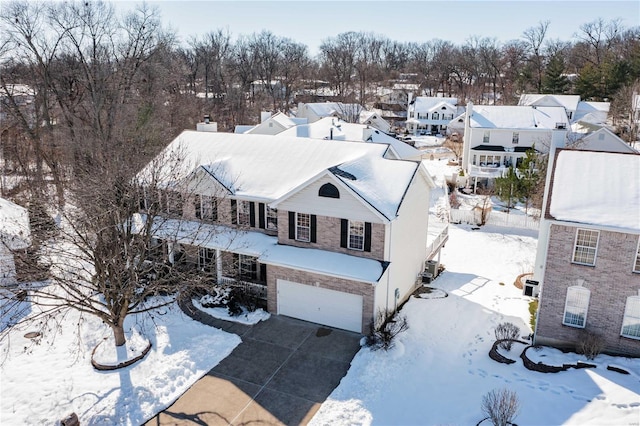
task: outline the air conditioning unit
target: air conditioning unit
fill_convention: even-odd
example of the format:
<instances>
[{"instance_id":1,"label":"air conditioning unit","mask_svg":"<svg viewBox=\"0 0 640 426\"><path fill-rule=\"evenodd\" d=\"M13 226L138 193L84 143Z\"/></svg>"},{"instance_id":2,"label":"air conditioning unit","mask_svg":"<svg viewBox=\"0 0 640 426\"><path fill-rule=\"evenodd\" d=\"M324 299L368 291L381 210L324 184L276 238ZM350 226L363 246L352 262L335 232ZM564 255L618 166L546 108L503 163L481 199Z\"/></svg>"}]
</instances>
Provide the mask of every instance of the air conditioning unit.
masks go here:
<instances>
[{"instance_id":1,"label":"air conditioning unit","mask_svg":"<svg viewBox=\"0 0 640 426\"><path fill-rule=\"evenodd\" d=\"M539 282L534 280L531 280L527 279L523 287L523 295L533 297L538 297L539 291Z\"/></svg>"},{"instance_id":2,"label":"air conditioning unit","mask_svg":"<svg viewBox=\"0 0 640 426\"><path fill-rule=\"evenodd\" d=\"M425 271L431 274L432 277L434 278L438 276L438 264L436 261L430 260L426 262L425 263Z\"/></svg>"}]
</instances>

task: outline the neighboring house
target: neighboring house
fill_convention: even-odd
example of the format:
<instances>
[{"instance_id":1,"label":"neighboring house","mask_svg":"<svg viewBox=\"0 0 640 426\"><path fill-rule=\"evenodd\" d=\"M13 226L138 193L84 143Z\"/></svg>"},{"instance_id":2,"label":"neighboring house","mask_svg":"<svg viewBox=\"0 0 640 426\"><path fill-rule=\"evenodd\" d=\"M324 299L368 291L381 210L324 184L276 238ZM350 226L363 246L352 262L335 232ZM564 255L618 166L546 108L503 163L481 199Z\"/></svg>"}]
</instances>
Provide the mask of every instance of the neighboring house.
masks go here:
<instances>
[{"instance_id":1,"label":"neighboring house","mask_svg":"<svg viewBox=\"0 0 640 426\"><path fill-rule=\"evenodd\" d=\"M178 201L167 208L169 220L159 222L155 235L167 261L184 262L210 271L214 284L242 285L264 299L269 312L284 315L361 333L366 332L378 311L393 311L406 299L421 281L426 261L434 257L444 240L434 248L428 237L428 210L433 182L423 163L385 158L390 146L383 144L321 140L285 135L226 134L184 131L166 148L165 153L184 153L183 170L177 167L175 182L169 182L164 199ZM157 162L151 162L140 176L144 177Z\"/></svg>"},{"instance_id":2,"label":"neighboring house","mask_svg":"<svg viewBox=\"0 0 640 426\"><path fill-rule=\"evenodd\" d=\"M517 105L522 106L552 107L556 106L564 108L575 132L582 133L587 133L598 129L606 125L610 106L610 102L598 102L582 101L579 95L530 94L529 94L522 94Z\"/></svg>"},{"instance_id":3,"label":"neighboring house","mask_svg":"<svg viewBox=\"0 0 640 426\"><path fill-rule=\"evenodd\" d=\"M519 99L518 106L556 107L563 107L566 111L567 116L570 121L572 121L580 103L580 95L566 95L544 94L522 94Z\"/></svg>"},{"instance_id":4,"label":"neighboring house","mask_svg":"<svg viewBox=\"0 0 640 426\"><path fill-rule=\"evenodd\" d=\"M620 153L638 153L635 149L628 144L612 132L606 128L602 128L585 136L569 146L569 147L577 149L593 151L615 152Z\"/></svg>"},{"instance_id":5,"label":"neighboring house","mask_svg":"<svg viewBox=\"0 0 640 426\"><path fill-rule=\"evenodd\" d=\"M632 97L631 114L630 118L632 129L635 129L636 135L640 138L640 96L638 93L634 93Z\"/></svg>"},{"instance_id":6,"label":"neighboring house","mask_svg":"<svg viewBox=\"0 0 640 426\"><path fill-rule=\"evenodd\" d=\"M468 103L466 113L455 120L463 120L465 127L463 141L462 168L473 180L475 188L479 180L484 180L488 186L494 178L502 176L509 166L517 167L525 156L527 151L533 148L540 152L549 152L550 146L561 147L565 145L567 130L569 126L567 116L564 107L508 106L485 106Z\"/></svg>"},{"instance_id":7,"label":"neighboring house","mask_svg":"<svg viewBox=\"0 0 640 426\"><path fill-rule=\"evenodd\" d=\"M534 275L540 286L540 291L534 343L572 349L585 339L586 333L595 333L603 340L605 351L609 353L640 356L640 155L594 151L560 149L552 153L548 171L543 216L541 222Z\"/></svg>"},{"instance_id":8,"label":"neighboring house","mask_svg":"<svg viewBox=\"0 0 640 426\"><path fill-rule=\"evenodd\" d=\"M364 108L358 104L350 104L338 102L327 102L323 103L299 103L297 108L296 117L301 118L306 118L309 124L327 117L339 118L345 121L352 123L358 122L360 115Z\"/></svg>"},{"instance_id":9,"label":"neighboring house","mask_svg":"<svg viewBox=\"0 0 640 426\"><path fill-rule=\"evenodd\" d=\"M380 112L372 111L362 111L360 114L359 123L365 125L370 126L387 134L391 133L391 124L381 116Z\"/></svg>"},{"instance_id":10,"label":"neighboring house","mask_svg":"<svg viewBox=\"0 0 640 426\"><path fill-rule=\"evenodd\" d=\"M301 124L305 124L307 120L299 118L293 118L288 116L281 112L277 112L272 115L268 112L263 112L261 118L261 123L255 126L236 126L235 133L274 135Z\"/></svg>"},{"instance_id":11,"label":"neighboring house","mask_svg":"<svg viewBox=\"0 0 640 426\"><path fill-rule=\"evenodd\" d=\"M14 252L18 250L23 250L30 246L30 231L28 213L26 209L7 200L0 198L0 286L7 286L16 284L16 273L14 256Z\"/></svg>"},{"instance_id":12,"label":"neighboring house","mask_svg":"<svg viewBox=\"0 0 640 426\"><path fill-rule=\"evenodd\" d=\"M413 99L410 94L407 112L406 129L409 133L416 134L420 133L437 134L444 134L450 121L458 114L457 106L458 102L457 98L439 97L425 97L419 96Z\"/></svg>"}]
</instances>

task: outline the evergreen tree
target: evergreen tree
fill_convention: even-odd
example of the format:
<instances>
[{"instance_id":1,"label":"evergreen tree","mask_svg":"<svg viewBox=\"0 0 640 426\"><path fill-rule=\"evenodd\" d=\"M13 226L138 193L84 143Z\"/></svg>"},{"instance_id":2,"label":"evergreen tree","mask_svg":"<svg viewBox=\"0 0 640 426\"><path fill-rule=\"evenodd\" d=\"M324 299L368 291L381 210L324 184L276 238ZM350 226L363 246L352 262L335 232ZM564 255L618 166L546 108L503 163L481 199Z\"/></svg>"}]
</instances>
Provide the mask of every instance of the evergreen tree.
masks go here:
<instances>
[{"instance_id":1,"label":"evergreen tree","mask_svg":"<svg viewBox=\"0 0 640 426\"><path fill-rule=\"evenodd\" d=\"M543 81L543 90L545 93L558 94L565 94L569 87L570 83L566 75L564 75L565 66L563 57L559 54L555 54L551 59L547 67Z\"/></svg>"},{"instance_id":2,"label":"evergreen tree","mask_svg":"<svg viewBox=\"0 0 640 426\"><path fill-rule=\"evenodd\" d=\"M539 157L534 147L530 148L532 149L527 150L526 155L518 168L519 181L518 190L518 196L525 204L526 213L537 193L541 176L538 169Z\"/></svg>"},{"instance_id":3,"label":"evergreen tree","mask_svg":"<svg viewBox=\"0 0 640 426\"><path fill-rule=\"evenodd\" d=\"M514 168L511 165L503 175L503 176L495 179L495 186L498 198L502 201L506 203L507 210L513 208L518 200L520 191L520 181Z\"/></svg>"}]
</instances>

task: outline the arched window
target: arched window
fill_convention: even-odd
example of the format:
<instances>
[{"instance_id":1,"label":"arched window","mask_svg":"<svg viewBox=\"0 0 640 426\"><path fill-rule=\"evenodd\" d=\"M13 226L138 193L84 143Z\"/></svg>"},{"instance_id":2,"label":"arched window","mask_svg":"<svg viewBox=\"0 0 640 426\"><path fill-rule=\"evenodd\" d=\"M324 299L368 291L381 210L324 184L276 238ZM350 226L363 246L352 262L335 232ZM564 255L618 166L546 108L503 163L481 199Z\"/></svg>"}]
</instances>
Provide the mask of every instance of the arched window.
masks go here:
<instances>
[{"instance_id":1,"label":"arched window","mask_svg":"<svg viewBox=\"0 0 640 426\"><path fill-rule=\"evenodd\" d=\"M332 184L330 183L326 183L320 187L318 195L322 197L335 198L340 198L340 195L338 189Z\"/></svg>"}]
</instances>

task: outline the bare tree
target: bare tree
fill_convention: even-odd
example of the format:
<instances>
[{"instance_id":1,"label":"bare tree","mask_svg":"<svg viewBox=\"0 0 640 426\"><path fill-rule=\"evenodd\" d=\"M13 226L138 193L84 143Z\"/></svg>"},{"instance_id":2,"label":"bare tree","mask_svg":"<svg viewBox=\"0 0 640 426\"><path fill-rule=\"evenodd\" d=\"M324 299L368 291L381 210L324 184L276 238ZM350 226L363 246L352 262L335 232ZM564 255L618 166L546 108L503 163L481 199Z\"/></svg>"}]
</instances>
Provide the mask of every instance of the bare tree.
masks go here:
<instances>
[{"instance_id":1,"label":"bare tree","mask_svg":"<svg viewBox=\"0 0 640 426\"><path fill-rule=\"evenodd\" d=\"M495 426L502 426L513 425L513 421L518 413L520 405L518 397L516 393L507 389L494 389L483 396L482 403L482 411L485 413Z\"/></svg>"},{"instance_id":2,"label":"bare tree","mask_svg":"<svg viewBox=\"0 0 640 426\"><path fill-rule=\"evenodd\" d=\"M540 21L537 26L531 27L525 30L522 36L526 43L529 51L529 62L533 70L534 86L537 93L541 93L542 89L542 82L545 63L545 54L543 50L543 46L550 22L549 19L545 21Z\"/></svg>"}]
</instances>

